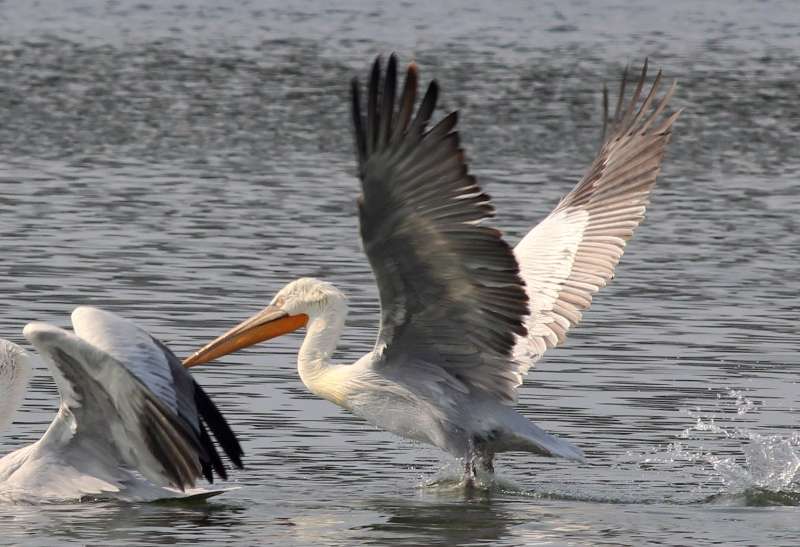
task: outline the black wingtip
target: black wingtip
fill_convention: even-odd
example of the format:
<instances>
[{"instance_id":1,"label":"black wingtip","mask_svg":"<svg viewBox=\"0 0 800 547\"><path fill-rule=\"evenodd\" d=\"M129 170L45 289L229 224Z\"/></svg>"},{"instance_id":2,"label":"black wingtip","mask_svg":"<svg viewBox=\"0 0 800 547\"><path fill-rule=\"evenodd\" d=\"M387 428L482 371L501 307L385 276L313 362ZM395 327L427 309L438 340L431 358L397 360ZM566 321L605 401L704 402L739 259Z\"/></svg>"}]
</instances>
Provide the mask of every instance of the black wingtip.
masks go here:
<instances>
[{"instance_id":1,"label":"black wingtip","mask_svg":"<svg viewBox=\"0 0 800 547\"><path fill-rule=\"evenodd\" d=\"M382 54L377 54L373 62L372 69L372 76L375 76L380 74L380 70L382 63Z\"/></svg>"},{"instance_id":2,"label":"black wingtip","mask_svg":"<svg viewBox=\"0 0 800 547\"><path fill-rule=\"evenodd\" d=\"M351 79L351 110L355 141L356 153L359 169L359 176L366 159L367 150L366 147L366 137L364 131L364 123L361 111L360 83L357 77Z\"/></svg>"},{"instance_id":3,"label":"black wingtip","mask_svg":"<svg viewBox=\"0 0 800 547\"><path fill-rule=\"evenodd\" d=\"M435 79L430 82L428 90L434 94L434 101L438 100L439 88L440 87L437 80Z\"/></svg>"},{"instance_id":4,"label":"black wingtip","mask_svg":"<svg viewBox=\"0 0 800 547\"><path fill-rule=\"evenodd\" d=\"M383 91L381 97L380 130L378 141L379 148L383 148L390 141L391 137L394 114L394 108L397 80L397 56L393 53L389 59L386 69L383 84Z\"/></svg>"},{"instance_id":5,"label":"black wingtip","mask_svg":"<svg viewBox=\"0 0 800 547\"><path fill-rule=\"evenodd\" d=\"M237 469L243 469L242 457L244 453L238 440L225 419L213 402L199 385L195 381L195 400L198 411L202 419L208 427L227 456Z\"/></svg>"},{"instance_id":6,"label":"black wingtip","mask_svg":"<svg viewBox=\"0 0 800 547\"><path fill-rule=\"evenodd\" d=\"M393 52L389 57L386 70L387 74L394 71L395 75L397 71L398 61L399 63L397 54Z\"/></svg>"},{"instance_id":7,"label":"black wingtip","mask_svg":"<svg viewBox=\"0 0 800 547\"><path fill-rule=\"evenodd\" d=\"M402 94L399 103L399 108L394 125L391 141L395 142L399 140L407 131L413 114L413 110L415 105L418 82L418 71L415 63L411 62L408 66L406 72L406 76Z\"/></svg>"},{"instance_id":8,"label":"black wingtip","mask_svg":"<svg viewBox=\"0 0 800 547\"><path fill-rule=\"evenodd\" d=\"M368 98L366 116L366 147L367 155L371 154L377 147L380 123L378 108L379 91L382 59L379 54L375 59L372 66L368 87Z\"/></svg>"},{"instance_id":9,"label":"black wingtip","mask_svg":"<svg viewBox=\"0 0 800 547\"><path fill-rule=\"evenodd\" d=\"M439 86L436 80L432 80L427 89L414 121L413 126L417 134L422 134L424 131L432 116L438 100Z\"/></svg>"},{"instance_id":10,"label":"black wingtip","mask_svg":"<svg viewBox=\"0 0 800 547\"><path fill-rule=\"evenodd\" d=\"M217 451L214 447L205 425L201 422L200 425L200 440L203 445L211 448L207 450L207 457L201 460L202 469L205 477L209 483L213 484L214 474L215 473L224 480L227 480L227 473Z\"/></svg>"}]
</instances>

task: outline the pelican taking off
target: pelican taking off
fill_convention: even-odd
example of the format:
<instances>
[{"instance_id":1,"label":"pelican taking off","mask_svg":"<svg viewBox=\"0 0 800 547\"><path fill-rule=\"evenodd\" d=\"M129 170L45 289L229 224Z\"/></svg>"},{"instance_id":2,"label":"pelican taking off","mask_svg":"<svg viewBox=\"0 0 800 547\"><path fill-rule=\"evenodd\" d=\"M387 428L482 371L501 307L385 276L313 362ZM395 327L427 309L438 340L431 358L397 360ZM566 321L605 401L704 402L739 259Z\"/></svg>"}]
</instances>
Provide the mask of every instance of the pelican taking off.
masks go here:
<instances>
[{"instance_id":1,"label":"pelican taking off","mask_svg":"<svg viewBox=\"0 0 800 547\"><path fill-rule=\"evenodd\" d=\"M0 458L0 501L36 501L107 497L132 501L141 501L182 496L202 474L213 483L213 473L226 479L226 472L209 434L209 429L233 463L240 468L242 451L235 436L214 404L170 350L131 322L99 309L79 306L72 314L74 333L43 323L29 323L24 330L25 337L43 356L51 371L61 397L58 414L40 440ZM0 431L8 425L16 408L21 402L36 359L17 344L0 339Z\"/></svg>"},{"instance_id":2,"label":"pelican taking off","mask_svg":"<svg viewBox=\"0 0 800 547\"><path fill-rule=\"evenodd\" d=\"M660 99L655 98L661 79L660 71L645 97L642 93L646 77L646 62L631 100L624 105L625 76L612 126L587 174L556 208L512 249L497 230L483 223L495 212L488 197L468 172L456 129L457 112L450 113L430 129L426 129L437 102L438 85L432 81L414 117L418 76L415 64L409 66L400 100L395 106L397 60L391 56L384 78L379 57L372 67L364 120L357 79L352 82L352 106L361 193L358 203L362 242L380 290L381 320L375 348L351 366L331 362L344 323L347 307L344 295L330 284L309 277L293 281L279 291L269 306L184 360L184 366L193 366L305 326L307 333L298 355L299 376L310 391L397 435L436 446L464 460L469 481L478 466L491 471L495 453L516 450L583 461L581 450L537 427L512 408L518 389L530 366L549 348L560 344L590 304L593 294L610 280L628 239L643 218L677 114L663 114L676 84Z\"/></svg>"}]
</instances>

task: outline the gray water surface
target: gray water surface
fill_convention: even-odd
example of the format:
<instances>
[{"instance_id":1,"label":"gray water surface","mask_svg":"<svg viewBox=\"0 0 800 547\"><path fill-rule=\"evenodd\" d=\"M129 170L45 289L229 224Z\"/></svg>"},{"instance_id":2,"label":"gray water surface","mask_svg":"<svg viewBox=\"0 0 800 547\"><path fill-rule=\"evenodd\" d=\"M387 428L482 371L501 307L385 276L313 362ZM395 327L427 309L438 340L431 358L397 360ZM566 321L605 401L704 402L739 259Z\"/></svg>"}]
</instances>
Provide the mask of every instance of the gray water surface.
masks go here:
<instances>
[{"instance_id":1,"label":"gray water surface","mask_svg":"<svg viewBox=\"0 0 800 547\"><path fill-rule=\"evenodd\" d=\"M636 234L610 286L602 291L565 346L546 354L520 392L520 412L585 449L590 463L579 465L522 454L499 457L497 484L470 494L452 485L460 466L436 450L394 438L306 392L294 369L299 333L194 370L239 434L246 452L246 471L230 474L235 490L201 505L98 505L0 506L0 544L45 545L61 544L502 545L797 545L800 541L800 427L800 297L800 181L800 14L793 2L618 2L338 2L181 2L75 1L65 2L0 2L0 335L20 343L25 322L42 319L65 327L73 306L95 304L135 320L184 356L264 305L283 284L304 274L329 279L349 295L352 309L337 359L352 362L373 344L378 317L376 290L357 236L354 166L348 108L349 78L365 75L374 54L397 51L403 62L416 59L423 79L438 78L444 110L460 109L462 136L473 169L498 209L497 223L514 242L551 209L587 168L599 141L602 82L616 83L625 63L637 65L645 58L681 83L673 105L683 108L646 221ZM58 407L55 387L46 371L40 370L15 425L0 438L0 454L39 438Z\"/></svg>"}]
</instances>

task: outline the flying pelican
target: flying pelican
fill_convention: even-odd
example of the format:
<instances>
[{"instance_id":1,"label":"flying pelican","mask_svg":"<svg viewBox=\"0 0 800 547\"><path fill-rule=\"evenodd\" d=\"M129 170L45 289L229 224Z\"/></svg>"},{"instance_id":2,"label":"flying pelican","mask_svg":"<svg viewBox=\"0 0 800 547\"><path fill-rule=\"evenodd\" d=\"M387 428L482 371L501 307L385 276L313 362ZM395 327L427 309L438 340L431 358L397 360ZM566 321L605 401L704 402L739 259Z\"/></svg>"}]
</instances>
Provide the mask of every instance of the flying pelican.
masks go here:
<instances>
[{"instance_id":1,"label":"flying pelican","mask_svg":"<svg viewBox=\"0 0 800 547\"><path fill-rule=\"evenodd\" d=\"M191 495L197 479L202 475L211 483L215 474L226 479L226 471L209 435L210 430L234 465L241 468L242 451L234 434L212 401L168 348L131 322L107 312L92 307L78 307L71 316L74 333L43 323L30 323L23 330L25 337L45 357L61 397L60 409L41 440L0 458L0 501L33 501L107 497L132 501L142 501ZM36 360L34 356L12 342L0 339L0 432L10 423L14 412L22 400ZM198 495L206 497L218 492L204 491Z\"/></svg>"},{"instance_id":2,"label":"flying pelican","mask_svg":"<svg viewBox=\"0 0 800 547\"><path fill-rule=\"evenodd\" d=\"M358 202L361 238L379 288L381 319L375 348L350 366L331 362L348 311L345 296L331 284L311 278L296 279L278 292L270 305L185 359L184 365L190 367L305 326L307 333L298 354L298 375L310 391L395 434L439 447L465 461L465 479L470 485L479 467L491 472L496 452L523 451L584 461L582 450L542 430L511 408L526 372L547 349L563 342L568 330L578 323L596 291L610 280L627 242L641 222L677 115L662 116L676 84L659 101L655 95L661 81L660 71L638 109L647 72L646 61L631 101L623 105L626 78L624 74L613 124L587 174L556 208L512 249L497 230L482 223L495 213L488 197L468 172L456 129L457 112L450 113L430 129L426 129L436 104L439 87L432 81L413 120L418 76L415 63L409 66L399 104L395 106L397 59L392 55L383 78L380 57L374 63L369 81L366 120L362 119L358 79L352 81L352 109L361 193Z\"/></svg>"}]
</instances>

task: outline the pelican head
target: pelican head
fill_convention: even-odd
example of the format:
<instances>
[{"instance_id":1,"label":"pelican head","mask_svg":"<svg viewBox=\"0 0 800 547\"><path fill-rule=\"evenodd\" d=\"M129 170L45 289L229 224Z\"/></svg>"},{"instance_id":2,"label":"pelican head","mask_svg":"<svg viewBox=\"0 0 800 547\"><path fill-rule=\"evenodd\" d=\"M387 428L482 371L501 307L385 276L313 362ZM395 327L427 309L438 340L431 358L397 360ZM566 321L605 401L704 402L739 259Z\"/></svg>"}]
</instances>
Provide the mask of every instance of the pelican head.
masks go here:
<instances>
[{"instance_id":1,"label":"pelican head","mask_svg":"<svg viewBox=\"0 0 800 547\"><path fill-rule=\"evenodd\" d=\"M268 306L200 349L183 362L185 368L208 362L238 350L299 329L307 325L315 330L331 327L333 323L343 324L347 309L346 298L343 293L329 283L313 278L301 278L287 284L275 296Z\"/></svg>"}]
</instances>

